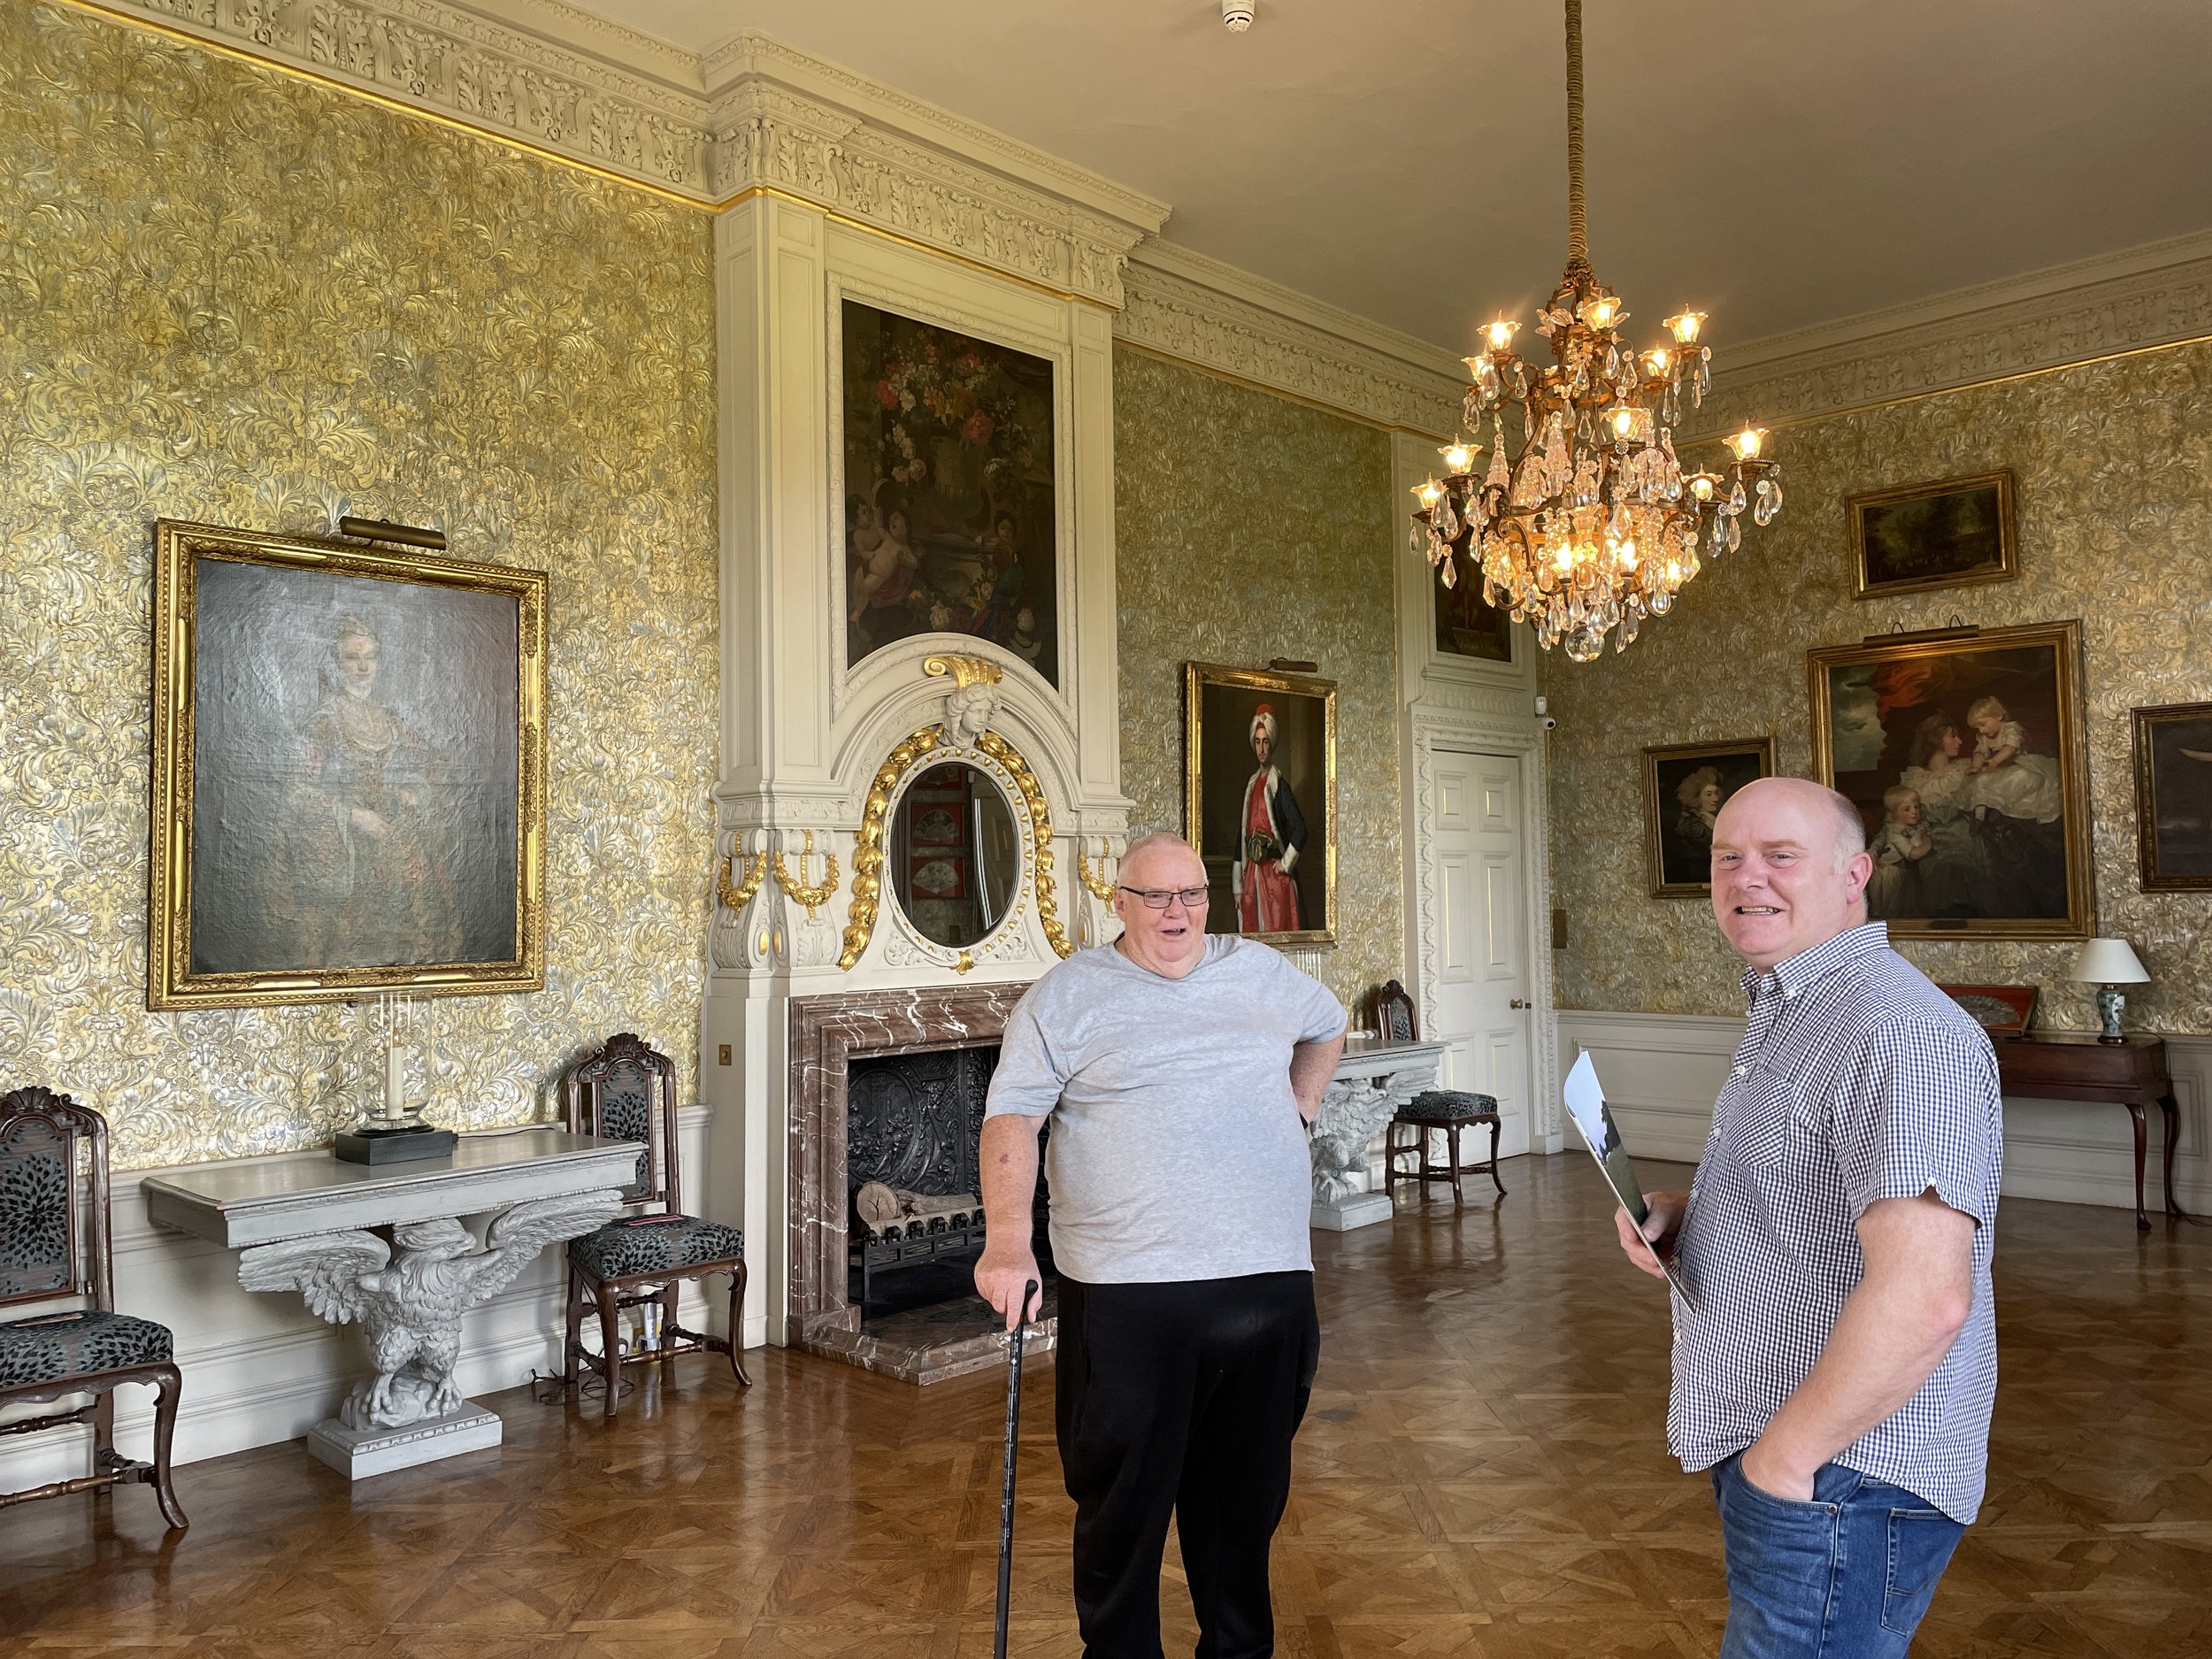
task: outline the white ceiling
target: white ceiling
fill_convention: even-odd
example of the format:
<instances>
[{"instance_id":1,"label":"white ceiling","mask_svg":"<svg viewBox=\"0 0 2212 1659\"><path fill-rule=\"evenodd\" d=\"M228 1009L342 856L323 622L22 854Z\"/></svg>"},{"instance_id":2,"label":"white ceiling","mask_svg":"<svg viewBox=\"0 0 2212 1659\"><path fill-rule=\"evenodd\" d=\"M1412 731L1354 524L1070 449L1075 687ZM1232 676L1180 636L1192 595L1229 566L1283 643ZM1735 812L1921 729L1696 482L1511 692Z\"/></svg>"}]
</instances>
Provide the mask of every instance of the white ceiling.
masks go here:
<instances>
[{"instance_id":1,"label":"white ceiling","mask_svg":"<svg viewBox=\"0 0 2212 1659\"><path fill-rule=\"evenodd\" d=\"M1591 250L1597 271L1647 324L1687 301L1713 313L1708 336L1720 347L2212 227L2212 4L2183 0L1587 0L1586 57ZM1548 293L1564 257L1563 44L1559 0L1260 0L1254 28L1230 35L1213 0L582 0L582 9L700 54L754 28L1172 204L1169 239L1438 343L1463 350L1478 321L1501 309L1525 315Z\"/></svg>"}]
</instances>

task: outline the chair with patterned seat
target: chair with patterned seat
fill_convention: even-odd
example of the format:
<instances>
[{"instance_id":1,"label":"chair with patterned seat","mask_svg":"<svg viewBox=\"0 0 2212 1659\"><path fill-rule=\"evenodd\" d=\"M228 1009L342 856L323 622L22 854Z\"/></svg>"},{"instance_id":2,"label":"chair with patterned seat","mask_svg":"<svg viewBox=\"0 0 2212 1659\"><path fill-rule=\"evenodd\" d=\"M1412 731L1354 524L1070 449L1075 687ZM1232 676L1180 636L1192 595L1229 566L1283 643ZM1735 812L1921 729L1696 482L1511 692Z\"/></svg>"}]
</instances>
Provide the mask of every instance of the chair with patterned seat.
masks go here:
<instances>
[{"instance_id":1,"label":"chair with patterned seat","mask_svg":"<svg viewBox=\"0 0 2212 1659\"><path fill-rule=\"evenodd\" d=\"M1455 1208L1464 1203L1461 1182L1463 1174L1488 1171L1501 1198L1506 1194L1497 1164L1502 1122L1494 1097L1470 1091L1440 1089L1423 1091L1401 1108L1385 1131L1385 1192L1394 1200L1395 1187L1401 1180L1418 1183L1425 1196L1429 1183L1448 1183L1453 1189ZM1398 980L1392 979L1377 996L1377 1024L1386 1041L1418 1041L1417 1026L1411 997ZM1487 1162L1462 1165L1459 1140L1462 1128L1486 1125L1491 1133ZM1429 1152L1432 1133L1445 1136L1448 1157L1443 1164L1432 1163ZM1397 1160L1409 1155L1418 1159L1415 1170L1402 1170ZM1401 1145L1397 1133L1402 1126L1415 1130L1413 1141Z\"/></svg>"},{"instance_id":2,"label":"chair with patterned seat","mask_svg":"<svg viewBox=\"0 0 2212 1659\"><path fill-rule=\"evenodd\" d=\"M94 1395L75 1409L0 1424L1 1435L89 1424L93 1429L91 1475L0 1494L0 1506L136 1482L153 1486L160 1509L173 1529L188 1525L171 1482L171 1449L180 1386L171 1331L161 1325L114 1311L107 1127L104 1117L63 1094L34 1086L0 1095L0 1306L73 1298L90 1304L0 1322L0 1406ZM157 1389L152 1463L125 1458L114 1448L114 1389L136 1381ZM81 1182L78 1171L81 1146L87 1168Z\"/></svg>"},{"instance_id":3,"label":"chair with patterned seat","mask_svg":"<svg viewBox=\"0 0 2212 1659\"><path fill-rule=\"evenodd\" d=\"M588 1370L604 1379L604 1416L616 1415L622 1365L659 1358L666 1378L680 1354L710 1351L726 1354L738 1384L750 1386L738 1351L747 1274L741 1230L682 1213L672 1062L632 1033L621 1033L566 1073L562 1094L570 1132L641 1143L638 1180L624 1192L628 1214L570 1242L564 1377L570 1387L580 1386ZM731 1274L727 1340L685 1329L677 1321L680 1284L719 1273ZM659 1321L653 1347L625 1354L618 1332L621 1310L656 1304ZM591 1353L581 1342L582 1319L595 1304L601 1330L602 1351Z\"/></svg>"}]
</instances>

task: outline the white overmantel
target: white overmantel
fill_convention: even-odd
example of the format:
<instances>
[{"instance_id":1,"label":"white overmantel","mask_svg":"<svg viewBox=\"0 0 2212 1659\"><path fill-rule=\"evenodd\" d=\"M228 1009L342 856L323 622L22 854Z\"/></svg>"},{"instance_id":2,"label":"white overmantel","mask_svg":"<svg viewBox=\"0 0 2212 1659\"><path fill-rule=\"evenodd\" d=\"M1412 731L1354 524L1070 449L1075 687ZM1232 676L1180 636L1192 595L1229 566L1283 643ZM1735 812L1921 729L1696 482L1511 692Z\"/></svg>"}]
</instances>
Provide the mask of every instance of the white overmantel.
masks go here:
<instances>
[{"instance_id":1,"label":"white overmantel","mask_svg":"<svg viewBox=\"0 0 2212 1659\"><path fill-rule=\"evenodd\" d=\"M1105 915L1075 868L1079 849L1102 862L1120 848L1132 804L1120 789L1114 526L1111 312L1099 303L860 227L833 211L772 190L737 203L716 220L721 592L721 777L716 791L719 848L730 878L710 932L701 1029L701 1093L739 1127L717 1142L707 1184L707 1213L743 1225L749 1245L747 1340L786 1340L790 1262L792 999L1030 981L1076 945L1097 940ZM1054 365L1055 568L1058 663L1052 679L1005 649L964 634L920 634L848 664L841 375L843 310L851 300L957 330L1043 357ZM863 846L884 847L900 790L929 765L962 759L992 777L1007 797L1023 848L1019 897L1005 924L965 951L934 945L906 924L885 868L872 892L861 879ZM824 881L824 854L838 860L840 881L810 915L791 888Z\"/></svg>"}]
</instances>

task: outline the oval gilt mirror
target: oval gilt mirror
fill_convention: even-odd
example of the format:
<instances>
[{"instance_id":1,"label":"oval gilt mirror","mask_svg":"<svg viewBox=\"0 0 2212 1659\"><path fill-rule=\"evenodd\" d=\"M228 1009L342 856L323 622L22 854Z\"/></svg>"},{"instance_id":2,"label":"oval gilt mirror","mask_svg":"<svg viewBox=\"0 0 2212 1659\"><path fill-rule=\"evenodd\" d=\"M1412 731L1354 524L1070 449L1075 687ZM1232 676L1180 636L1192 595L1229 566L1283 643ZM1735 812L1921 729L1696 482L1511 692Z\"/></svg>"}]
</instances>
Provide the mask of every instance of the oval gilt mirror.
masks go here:
<instances>
[{"instance_id":1,"label":"oval gilt mirror","mask_svg":"<svg viewBox=\"0 0 2212 1659\"><path fill-rule=\"evenodd\" d=\"M905 917L925 938L954 949L973 945L988 936L1013 906L1021 877L1021 844L1010 806L999 784L985 772L964 762L947 762L932 767L917 776L900 798L888 837L891 885Z\"/></svg>"}]
</instances>

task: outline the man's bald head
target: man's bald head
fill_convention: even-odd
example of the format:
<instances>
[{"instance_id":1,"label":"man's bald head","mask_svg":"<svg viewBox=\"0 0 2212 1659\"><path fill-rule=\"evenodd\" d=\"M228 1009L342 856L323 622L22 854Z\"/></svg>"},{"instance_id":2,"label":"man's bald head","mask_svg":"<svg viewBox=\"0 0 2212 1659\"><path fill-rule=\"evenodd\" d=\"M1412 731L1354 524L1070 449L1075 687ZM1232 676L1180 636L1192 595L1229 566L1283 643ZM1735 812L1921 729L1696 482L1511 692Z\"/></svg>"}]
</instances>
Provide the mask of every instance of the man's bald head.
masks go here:
<instances>
[{"instance_id":1,"label":"man's bald head","mask_svg":"<svg viewBox=\"0 0 2212 1659\"><path fill-rule=\"evenodd\" d=\"M1140 965L1171 979L1185 977L1204 956L1208 882L1203 861L1183 838L1166 832L1141 836L1125 849L1120 862L1111 908L1125 928L1116 948ZM1156 895L1173 895L1162 909L1153 909L1141 896L1148 891Z\"/></svg>"},{"instance_id":2,"label":"man's bald head","mask_svg":"<svg viewBox=\"0 0 2212 1659\"><path fill-rule=\"evenodd\" d=\"M1839 792L1807 780L1772 776L1753 781L1739 789L1722 810L1721 818L1725 818L1731 807L1742 801L1747 808L1770 799L1787 799L1814 812L1826 811L1833 821L1835 868L1841 870L1854 856L1866 851L1868 844L1863 818L1855 804Z\"/></svg>"},{"instance_id":3,"label":"man's bald head","mask_svg":"<svg viewBox=\"0 0 2212 1659\"><path fill-rule=\"evenodd\" d=\"M1135 888L1179 887L1205 884L1204 865L1199 855L1182 836L1164 830L1145 833L1128 844L1120 859L1118 879L1125 885Z\"/></svg>"},{"instance_id":4,"label":"man's bald head","mask_svg":"<svg viewBox=\"0 0 2212 1659\"><path fill-rule=\"evenodd\" d=\"M1763 971L1866 920L1864 889L1873 864L1865 849L1864 824L1854 804L1833 790L1803 780L1776 778L1757 780L1739 790L1723 807L1714 825L1711 852L1712 905L1723 934L1751 966Z\"/></svg>"}]
</instances>

